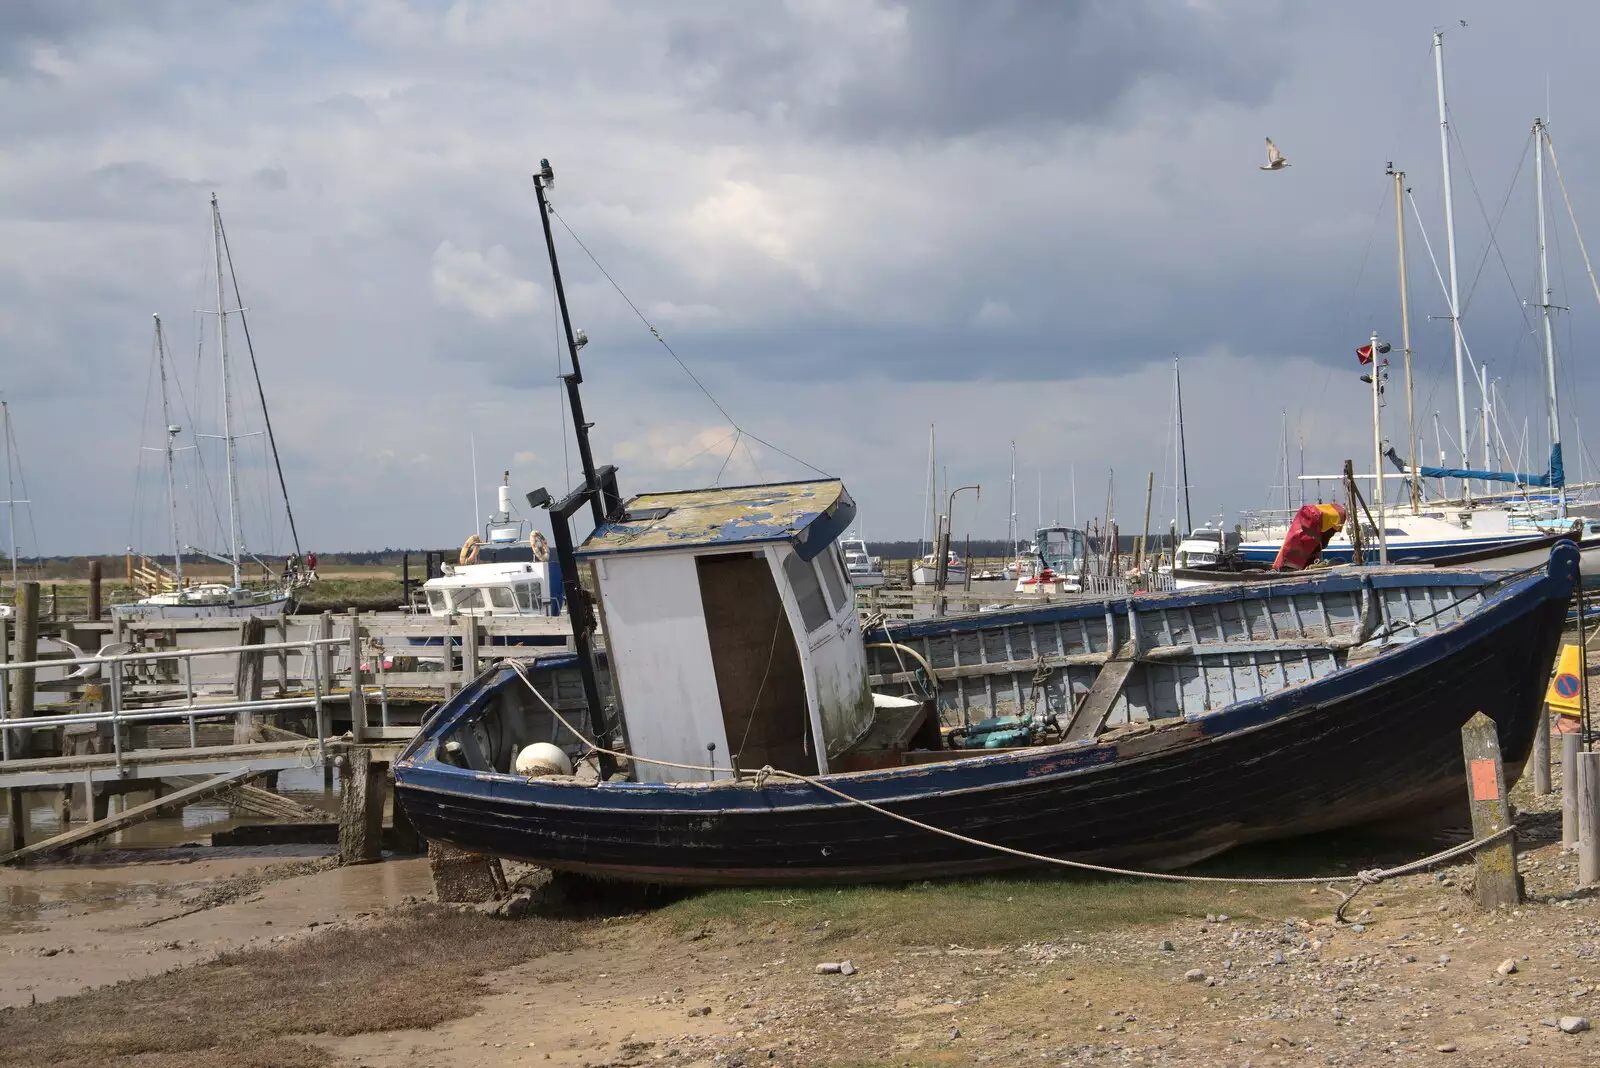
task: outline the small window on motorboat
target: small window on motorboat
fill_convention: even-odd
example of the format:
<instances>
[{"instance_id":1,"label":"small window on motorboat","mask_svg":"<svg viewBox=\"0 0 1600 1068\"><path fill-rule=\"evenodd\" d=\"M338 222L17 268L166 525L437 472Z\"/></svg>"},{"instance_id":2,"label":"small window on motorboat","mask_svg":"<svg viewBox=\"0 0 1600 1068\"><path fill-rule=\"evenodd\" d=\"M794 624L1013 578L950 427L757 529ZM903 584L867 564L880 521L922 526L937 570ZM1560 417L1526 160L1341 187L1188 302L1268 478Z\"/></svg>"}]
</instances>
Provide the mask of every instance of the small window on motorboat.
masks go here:
<instances>
[{"instance_id":1,"label":"small window on motorboat","mask_svg":"<svg viewBox=\"0 0 1600 1068\"><path fill-rule=\"evenodd\" d=\"M524 612L533 612L541 600L541 588L538 583L518 585L515 589L517 601L517 607Z\"/></svg>"},{"instance_id":2,"label":"small window on motorboat","mask_svg":"<svg viewBox=\"0 0 1600 1068\"><path fill-rule=\"evenodd\" d=\"M441 590L434 589L426 591L429 608L432 613L439 614L444 614L448 612L447 599L445 593Z\"/></svg>"},{"instance_id":3,"label":"small window on motorboat","mask_svg":"<svg viewBox=\"0 0 1600 1068\"><path fill-rule=\"evenodd\" d=\"M822 574L829 596L829 602L835 614L841 612L846 604L844 581L841 577L839 560L836 549L818 556L814 562Z\"/></svg>"},{"instance_id":4,"label":"small window on motorboat","mask_svg":"<svg viewBox=\"0 0 1600 1068\"><path fill-rule=\"evenodd\" d=\"M510 610L515 609L516 605L514 596L510 588L504 587L491 587L486 590L489 597L490 603L493 608Z\"/></svg>"},{"instance_id":5,"label":"small window on motorboat","mask_svg":"<svg viewBox=\"0 0 1600 1068\"><path fill-rule=\"evenodd\" d=\"M815 570L811 564L791 553L784 558L783 566L787 579L796 595L805 629L809 633L829 622L831 618Z\"/></svg>"},{"instance_id":6,"label":"small window on motorboat","mask_svg":"<svg viewBox=\"0 0 1600 1068\"><path fill-rule=\"evenodd\" d=\"M484 590L476 588L464 588L457 591L455 596L453 610L459 612L480 609L487 606L483 595Z\"/></svg>"}]
</instances>

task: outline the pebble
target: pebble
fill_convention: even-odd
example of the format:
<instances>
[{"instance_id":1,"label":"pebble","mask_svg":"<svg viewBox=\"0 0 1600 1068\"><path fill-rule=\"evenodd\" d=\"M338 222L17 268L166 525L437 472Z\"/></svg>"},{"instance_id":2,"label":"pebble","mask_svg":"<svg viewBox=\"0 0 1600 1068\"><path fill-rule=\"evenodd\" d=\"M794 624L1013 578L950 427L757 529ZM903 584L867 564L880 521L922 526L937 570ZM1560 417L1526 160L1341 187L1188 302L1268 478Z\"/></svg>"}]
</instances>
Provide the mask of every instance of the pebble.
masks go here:
<instances>
[{"instance_id":1,"label":"pebble","mask_svg":"<svg viewBox=\"0 0 1600 1068\"><path fill-rule=\"evenodd\" d=\"M1169 940L1163 940L1158 943L1158 951L1165 952L1172 952L1176 950L1173 942Z\"/></svg>"},{"instance_id":2,"label":"pebble","mask_svg":"<svg viewBox=\"0 0 1600 1068\"><path fill-rule=\"evenodd\" d=\"M1204 981L1207 977L1204 971L1198 968L1194 968L1184 972L1184 979L1188 981L1197 982Z\"/></svg>"},{"instance_id":3,"label":"pebble","mask_svg":"<svg viewBox=\"0 0 1600 1068\"><path fill-rule=\"evenodd\" d=\"M1365 932L1367 928L1364 924L1356 923L1351 925L1350 930L1354 933L1360 934Z\"/></svg>"},{"instance_id":4,"label":"pebble","mask_svg":"<svg viewBox=\"0 0 1600 1068\"><path fill-rule=\"evenodd\" d=\"M1574 1034L1586 1031L1590 1029L1589 1021L1585 1017L1569 1016L1558 1019L1558 1026L1561 1031L1568 1034Z\"/></svg>"},{"instance_id":5,"label":"pebble","mask_svg":"<svg viewBox=\"0 0 1600 1068\"><path fill-rule=\"evenodd\" d=\"M1499 965L1496 970L1499 975L1508 976L1517 973L1519 969L1515 960L1508 958Z\"/></svg>"},{"instance_id":6,"label":"pebble","mask_svg":"<svg viewBox=\"0 0 1600 1068\"><path fill-rule=\"evenodd\" d=\"M687 1015L690 1017L701 1017L711 1015L711 1008L708 1006L702 1006L688 1010Z\"/></svg>"},{"instance_id":7,"label":"pebble","mask_svg":"<svg viewBox=\"0 0 1600 1068\"><path fill-rule=\"evenodd\" d=\"M1449 964L1452 958L1449 954L1439 954L1437 958L1437 963L1442 964Z\"/></svg>"},{"instance_id":8,"label":"pebble","mask_svg":"<svg viewBox=\"0 0 1600 1068\"><path fill-rule=\"evenodd\" d=\"M1457 1051L1458 1047L1453 1043L1443 1043L1435 1046L1435 1051L1442 1053L1452 1053Z\"/></svg>"}]
</instances>

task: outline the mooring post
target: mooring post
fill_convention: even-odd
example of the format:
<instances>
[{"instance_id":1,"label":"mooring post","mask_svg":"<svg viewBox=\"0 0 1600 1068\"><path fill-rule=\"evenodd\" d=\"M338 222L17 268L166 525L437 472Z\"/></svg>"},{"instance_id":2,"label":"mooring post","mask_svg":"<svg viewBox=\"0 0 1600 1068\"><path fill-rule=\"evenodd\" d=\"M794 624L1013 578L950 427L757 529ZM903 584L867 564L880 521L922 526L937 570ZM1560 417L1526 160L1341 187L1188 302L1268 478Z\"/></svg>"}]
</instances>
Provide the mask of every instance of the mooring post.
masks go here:
<instances>
[{"instance_id":1,"label":"mooring post","mask_svg":"<svg viewBox=\"0 0 1600 1068\"><path fill-rule=\"evenodd\" d=\"M340 759L342 776L339 836L339 860L342 865L367 863L381 858L382 817L388 769L386 764L372 762L370 750L358 746L350 748Z\"/></svg>"},{"instance_id":2,"label":"mooring post","mask_svg":"<svg viewBox=\"0 0 1600 1068\"><path fill-rule=\"evenodd\" d=\"M1583 752L1578 755L1577 767L1579 836L1578 841L1578 886L1582 888L1600 885L1600 752Z\"/></svg>"},{"instance_id":3,"label":"mooring post","mask_svg":"<svg viewBox=\"0 0 1600 1068\"><path fill-rule=\"evenodd\" d=\"M325 644L317 648L312 654L321 666L321 685L325 694L331 692L333 685L334 648L332 644ZM316 633L318 638L331 639L334 635L333 612L325 609L320 616ZM332 791L334 770L332 762L324 762L322 770L324 792ZM319 738L324 733L321 729L325 724L319 724Z\"/></svg>"},{"instance_id":4,"label":"mooring post","mask_svg":"<svg viewBox=\"0 0 1600 1068\"><path fill-rule=\"evenodd\" d=\"M1547 705L1542 707L1539 716L1539 726L1535 733L1533 751L1531 756L1533 787L1536 796L1547 796L1552 792L1551 783L1550 754L1550 711Z\"/></svg>"},{"instance_id":5,"label":"mooring post","mask_svg":"<svg viewBox=\"0 0 1600 1068\"><path fill-rule=\"evenodd\" d=\"M289 674L289 650L281 647L277 652L278 669L277 696L281 698L288 692ZM280 611L275 620L275 626L278 644L288 644L288 625L286 613Z\"/></svg>"},{"instance_id":6,"label":"mooring post","mask_svg":"<svg viewBox=\"0 0 1600 1068\"><path fill-rule=\"evenodd\" d=\"M350 697L351 733L353 740L359 743L365 739L366 717L366 704L363 686L361 624L359 610L353 606L348 609L350 621Z\"/></svg>"},{"instance_id":7,"label":"mooring post","mask_svg":"<svg viewBox=\"0 0 1600 1068\"><path fill-rule=\"evenodd\" d=\"M480 667L478 618L469 612L461 616L462 634L462 654L463 686L478 674Z\"/></svg>"},{"instance_id":8,"label":"mooring post","mask_svg":"<svg viewBox=\"0 0 1600 1068\"><path fill-rule=\"evenodd\" d=\"M1577 772L1578 758L1581 747L1581 737L1575 733L1566 733L1562 736L1562 843L1564 849L1577 843L1579 834L1578 815Z\"/></svg>"},{"instance_id":9,"label":"mooring post","mask_svg":"<svg viewBox=\"0 0 1600 1068\"><path fill-rule=\"evenodd\" d=\"M1461 729L1468 784L1474 838L1481 838L1512 826L1496 725L1492 719L1478 711ZM1477 904L1486 910L1521 902L1520 882L1516 868L1514 833L1477 850L1475 857L1476 873L1474 895Z\"/></svg>"},{"instance_id":10,"label":"mooring post","mask_svg":"<svg viewBox=\"0 0 1600 1068\"><path fill-rule=\"evenodd\" d=\"M39 584L36 580L19 583L15 595L16 659L19 663L38 660ZM11 671L11 699L7 719L21 719L34 715L36 670L32 668L21 668ZM9 750L12 757L28 757L31 753L31 732L25 729L14 732L10 740Z\"/></svg>"},{"instance_id":11,"label":"mooring post","mask_svg":"<svg viewBox=\"0 0 1600 1068\"><path fill-rule=\"evenodd\" d=\"M86 615L89 620L97 620L101 617L102 607L102 562L97 559L89 562L88 583L88 599L86 611Z\"/></svg>"}]
</instances>

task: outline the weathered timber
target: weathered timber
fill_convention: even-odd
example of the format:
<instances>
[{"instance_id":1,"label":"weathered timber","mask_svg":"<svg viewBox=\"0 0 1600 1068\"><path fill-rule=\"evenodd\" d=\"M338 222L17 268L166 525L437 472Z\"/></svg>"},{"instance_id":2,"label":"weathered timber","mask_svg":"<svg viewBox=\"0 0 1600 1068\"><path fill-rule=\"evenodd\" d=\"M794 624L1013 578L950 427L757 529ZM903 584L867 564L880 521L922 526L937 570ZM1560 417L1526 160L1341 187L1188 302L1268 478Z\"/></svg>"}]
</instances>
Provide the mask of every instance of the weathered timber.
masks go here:
<instances>
[{"instance_id":1,"label":"weathered timber","mask_svg":"<svg viewBox=\"0 0 1600 1068\"><path fill-rule=\"evenodd\" d=\"M336 821L331 813L306 805L263 788L246 783L242 783L222 793L219 799L235 814L294 823L326 823L331 827ZM166 780L175 788L184 788L204 781L201 777L183 776Z\"/></svg>"},{"instance_id":2,"label":"weathered timber","mask_svg":"<svg viewBox=\"0 0 1600 1068\"><path fill-rule=\"evenodd\" d=\"M36 581L20 582L15 592L16 659L20 662L29 662L38 660L38 635L39 585ZM36 669L24 668L9 672L11 684L11 699L7 714L8 719L30 718L34 712ZM7 733L11 757L27 757L31 750L31 732L22 730Z\"/></svg>"},{"instance_id":3,"label":"weathered timber","mask_svg":"<svg viewBox=\"0 0 1600 1068\"><path fill-rule=\"evenodd\" d=\"M1530 760L1535 796L1548 796L1552 791L1551 786L1550 713L1547 706L1540 714L1540 725L1535 734L1533 750Z\"/></svg>"},{"instance_id":4,"label":"weathered timber","mask_svg":"<svg viewBox=\"0 0 1600 1068\"><path fill-rule=\"evenodd\" d=\"M1462 746L1466 766L1473 836L1481 838L1512 826L1497 729L1492 719L1478 711L1461 729ZM1516 866L1514 834L1476 850L1474 897L1480 907L1487 909L1518 904L1521 900L1521 888Z\"/></svg>"},{"instance_id":5,"label":"weathered timber","mask_svg":"<svg viewBox=\"0 0 1600 1068\"><path fill-rule=\"evenodd\" d=\"M360 612L352 606L349 610L350 628L350 707L352 739L357 742L364 741L366 724L366 702L363 686L361 625Z\"/></svg>"},{"instance_id":6,"label":"weathered timber","mask_svg":"<svg viewBox=\"0 0 1600 1068\"><path fill-rule=\"evenodd\" d=\"M1578 755L1577 793L1578 797L1578 887L1583 888L1600 885L1600 752L1583 752Z\"/></svg>"},{"instance_id":7,"label":"weathered timber","mask_svg":"<svg viewBox=\"0 0 1600 1068\"><path fill-rule=\"evenodd\" d=\"M1088 692L1078 706L1064 732L1064 740L1068 742L1094 738L1103 728L1112 706L1121 692L1136 662L1132 655L1132 643L1128 642L1120 649L1118 658L1105 663Z\"/></svg>"},{"instance_id":8,"label":"weathered timber","mask_svg":"<svg viewBox=\"0 0 1600 1068\"><path fill-rule=\"evenodd\" d=\"M1562 734L1562 847L1573 846L1578 840L1577 762L1581 747L1581 737L1575 733Z\"/></svg>"},{"instance_id":9,"label":"weathered timber","mask_svg":"<svg viewBox=\"0 0 1600 1068\"><path fill-rule=\"evenodd\" d=\"M505 897L509 890L499 859L485 854L460 849L438 841L430 841L427 849L436 898L440 903L480 903Z\"/></svg>"},{"instance_id":10,"label":"weathered timber","mask_svg":"<svg viewBox=\"0 0 1600 1068\"><path fill-rule=\"evenodd\" d=\"M20 789L5 789L4 794L8 823L9 852L13 852L23 849L26 844L27 816L24 800L24 792Z\"/></svg>"},{"instance_id":11,"label":"weathered timber","mask_svg":"<svg viewBox=\"0 0 1600 1068\"><path fill-rule=\"evenodd\" d=\"M388 773L386 764L372 762L370 750L354 748L341 757L341 792L339 844L339 860L342 865L367 863L381 858L382 813Z\"/></svg>"},{"instance_id":12,"label":"weathered timber","mask_svg":"<svg viewBox=\"0 0 1600 1068\"><path fill-rule=\"evenodd\" d=\"M115 815L103 818L79 828L45 839L33 845L14 850L0 857L0 864L8 864L32 857L67 850L101 838L171 809L210 797L258 773L247 766L212 778L144 804L125 809Z\"/></svg>"},{"instance_id":13,"label":"weathered timber","mask_svg":"<svg viewBox=\"0 0 1600 1068\"><path fill-rule=\"evenodd\" d=\"M89 565L88 580L88 597L86 614L88 619L97 620L101 618L102 610L102 564L100 560L92 560Z\"/></svg>"},{"instance_id":14,"label":"weathered timber","mask_svg":"<svg viewBox=\"0 0 1600 1068\"><path fill-rule=\"evenodd\" d=\"M234 693L239 701L258 701L262 700L264 665L262 652L245 650L237 653ZM249 615L240 621L237 644L241 646L257 646L265 643L266 624L263 617ZM233 740L235 744L245 744L251 740L253 713L247 708L236 713Z\"/></svg>"}]
</instances>

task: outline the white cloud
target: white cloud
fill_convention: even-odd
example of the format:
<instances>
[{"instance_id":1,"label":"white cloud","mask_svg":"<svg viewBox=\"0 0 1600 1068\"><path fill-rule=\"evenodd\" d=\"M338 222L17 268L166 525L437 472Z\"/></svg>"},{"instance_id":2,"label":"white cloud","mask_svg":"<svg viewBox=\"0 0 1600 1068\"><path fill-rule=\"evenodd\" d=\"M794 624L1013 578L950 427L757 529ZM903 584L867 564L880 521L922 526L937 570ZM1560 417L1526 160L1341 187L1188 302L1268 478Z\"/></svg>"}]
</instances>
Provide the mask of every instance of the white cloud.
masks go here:
<instances>
[{"instance_id":1,"label":"white cloud","mask_svg":"<svg viewBox=\"0 0 1600 1068\"><path fill-rule=\"evenodd\" d=\"M485 253L459 248L447 240L440 243L433 254L430 275L433 294L439 304L461 308L479 319L495 322L512 317L531 314L542 305L543 288L535 282L516 276L505 246L493 245Z\"/></svg>"},{"instance_id":2,"label":"white cloud","mask_svg":"<svg viewBox=\"0 0 1600 1068\"><path fill-rule=\"evenodd\" d=\"M998 327L1011 325L1016 322L1017 317L1010 304L1006 301L993 298L986 298L972 318L972 324L982 327Z\"/></svg>"}]
</instances>

